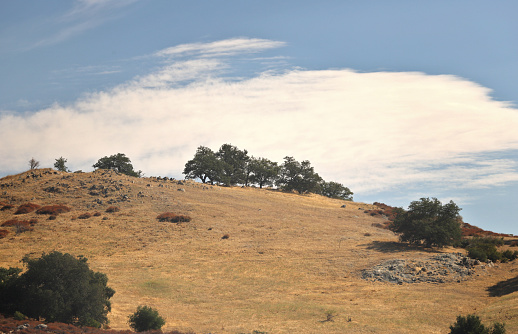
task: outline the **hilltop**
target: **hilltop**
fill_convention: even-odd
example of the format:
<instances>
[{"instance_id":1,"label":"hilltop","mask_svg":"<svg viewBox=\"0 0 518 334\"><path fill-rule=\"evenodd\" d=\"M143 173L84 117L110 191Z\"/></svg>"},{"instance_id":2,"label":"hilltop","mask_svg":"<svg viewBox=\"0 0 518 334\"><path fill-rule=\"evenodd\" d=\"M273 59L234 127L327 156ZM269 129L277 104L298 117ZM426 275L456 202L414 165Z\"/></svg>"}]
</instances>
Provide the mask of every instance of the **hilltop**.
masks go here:
<instances>
[{"instance_id":1,"label":"hilltop","mask_svg":"<svg viewBox=\"0 0 518 334\"><path fill-rule=\"evenodd\" d=\"M271 333L445 333L458 315L477 314L486 322L505 322L509 333L518 332L517 273L518 265L514 262L489 266L476 265L471 273L460 276L445 276L436 282L396 283L366 279L366 272L373 273L380 264L391 263L414 268L419 264L428 264L443 253L460 253L463 249L445 248L439 252L401 245L393 233L383 228L386 216L369 214L381 208L372 204L344 201L311 194L301 195L265 189L210 186L191 181L179 181L166 178L135 178L104 169L89 173L67 173L41 168L0 179L0 223L14 219L29 221L29 231L17 234L14 227L1 227L10 231L0 242L0 267L20 266L19 260L27 253L37 256L55 250L87 257L92 269L106 274L116 293L112 300L110 326L115 329L128 329L127 317L143 304L157 308L166 321L165 330L192 331L198 333L250 333L254 330ZM49 219L49 215L32 212L15 215L16 208L29 202L38 206L64 205L72 209ZM179 223L161 222L155 217L166 212L189 216L192 221Z\"/></svg>"}]
</instances>

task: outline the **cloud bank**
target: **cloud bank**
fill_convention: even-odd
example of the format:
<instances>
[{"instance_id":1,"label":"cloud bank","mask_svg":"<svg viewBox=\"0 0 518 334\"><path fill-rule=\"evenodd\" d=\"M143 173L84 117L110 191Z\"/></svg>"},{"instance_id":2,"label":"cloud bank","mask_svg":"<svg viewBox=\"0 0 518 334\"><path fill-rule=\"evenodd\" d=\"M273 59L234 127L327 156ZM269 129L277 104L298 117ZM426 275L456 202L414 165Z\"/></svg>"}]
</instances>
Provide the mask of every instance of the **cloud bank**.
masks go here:
<instances>
[{"instance_id":1,"label":"cloud bank","mask_svg":"<svg viewBox=\"0 0 518 334\"><path fill-rule=\"evenodd\" d=\"M425 185L442 189L476 189L518 181L518 163L510 158L496 158L489 153L518 150L518 110L503 102L491 100L489 89L459 77L448 75L431 75L415 72L378 72L362 73L349 69L324 70L288 69L276 72L265 71L251 77L229 80L224 74L232 69L234 58L283 46L283 42L255 39L240 38L216 42L181 45L158 51L153 55L161 65L156 71L108 90L88 95L70 105L57 105L32 113L20 114L0 112L0 175L28 169L27 162L32 156L49 168L59 156L67 157L69 168L89 171L100 157L121 152L130 157L135 168L149 175L181 177L185 162L193 157L197 146L204 145L216 150L224 143L230 143L248 151L252 155L282 162L284 156L293 156L298 160L310 160L315 169L325 180L342 182L356 193L375 193L399 187Z\"/></svg>"}]
</instances>

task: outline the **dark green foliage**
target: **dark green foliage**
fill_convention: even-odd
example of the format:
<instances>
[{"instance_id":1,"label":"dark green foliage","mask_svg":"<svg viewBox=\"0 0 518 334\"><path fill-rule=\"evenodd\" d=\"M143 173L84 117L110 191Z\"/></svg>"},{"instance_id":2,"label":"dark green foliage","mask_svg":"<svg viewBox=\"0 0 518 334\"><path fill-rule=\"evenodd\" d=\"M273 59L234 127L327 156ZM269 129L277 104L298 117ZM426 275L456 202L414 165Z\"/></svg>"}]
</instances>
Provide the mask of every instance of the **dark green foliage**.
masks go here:
<instances>
[{"instance_id":1,"label":"dark green foliage","mask_svg":"<svg viewBox=\"0 0 518 334\"><path fill-rule=\"evenodd\" d=\"M10 268L8 269L0 267L0 313L7 313L12 314L19 310L16 308L17 298L17 292L14 287L16 283L19 278L19 274L23 271L19 268Z\"/></svg>"},{"instance_id":2,"label":"dark green foliage","mask_svg":"<svg viewBox=\"0 0 518 334\"><path fill-rule=\"evenodd\" d=\"M212 185L215 182L219 182L223 173L223 164L216 155L210 148L202 146L198 146L197 150L193 159L188 161L185 165L183 173L186 177L190 179L199 178L203 183L210 182Z\"/></svg>"},{"instance_id":3,"label":"dark green foliage","mask_svg":"<svg viewBox=\"0 0 518 334\"><path fill-rule=\"evenodd\" d=\"M210 182L210 184L218 183L231 186L239 184L245 185L256 184L260 187L278 185L283 191L296 191L300 193L312 192L333 198L352 200L352 193L348 188L337 182L325 182L314 170L309 161L298 162L292 157L285 157L282 166L265 158L248 157L248 150L241 150L231 144L223 144L215 154L209 147L199 146L194 157L186 163L183 173L189 179L200 179L203 183Z\"/></svg>"},{"instance_id":4,"label":"dark green foliage","mask_svg":"<svg viewBox=\"0 0 518 334\"><path fill-rule=\"evenodd\" d=\"M54 159L57 161L54 163L54 167L59 171L66 172L70 172L66 166L67 159L61 157L58 159Z\"/></svg>"},{"instance_id":5,"label":"dark green foliage","mask_svg":"<svg viewBox=\"0 0 518 334\"><path fill-rule=\"evenodd\" d=\"M487 327L483 325L479 317L475 315L469 315L465 317L463 316L458 316L456 323L450 326L450 334L505 334L506 332L504 324L500 323L496 323L491 327Z\"/></svg>"},{"instance_id":6,"label":"dark green foliage","mask_svg":"<svg viewBox=\"0 0 518 334\"><path fill-rule=\"evenodd\" d=\"M153 330L160 330L163 325L165 325L165 320L159 315L158 311L150 307L146 306L138 306L137 311L133 314L129 316L129 323L131 328L138 332Z\"/></svg>"},{"instance_id":7,"label":"dark green foliage","mask_svg":"<svg viewBox=\"0 0 518 334\"><path fill-rule=\"evenodd\" d=\"M320 189L320 185L322 178L316 173L308 160L300 162L296 161L293 157L284 157L284 162L281 166L280 176L276 183L285 191L296 191L300 193L311 192L318 193Z\"/></svg>"},{"instance_id":8,"label":"dark green foliage","mask_svg":"<svg viewBox=\"0 0 518 334\"><path fill-rule=\"evenodd\" d=\"M328 197L332 198L341 199L345 200L352 201L352 198L353 192L350 191L350 189L344 186L340 183L334 182L333 181L329 182L323 181L321 184L321 194Z\"/></svg>"},{"instance_id":9,"label":"dark green foliage","mask_svg":"<svg viewBox=\"0 0 518 334\"><path fill-rule=\"evenodd\" d=\"M504 242L503 238L485 237L473 237L473 238L464 240L462 244L468 251L468 256L474 259L477 259L483 262L490 260L494 262L499 261L506 262L515 260L518 256L518 251L507 250L503 252L498 251L497 247L502 246Z\"/></svg>"},{"instance_id":10,"label":"dark green foliage","mask_svg":"<svg viewBox=\"0 0 518 334\"><path fill-rule=\"evenodd\" d=\"M100 159L99 159L97 163L93 165L94 168L99 169L105 169L114 170L120 173L135 177L142 177L142 171L134 171L130 159L123 154L119 152L118 154L107 157L106 156Z\"/></svg>"},{"instance_id":11,"label":"dark green foliage","mask_svg":"<svg viewBox=\"0 0 518 334\"><path fill-rule=\"evenodd\" d=\"M27 319L29 318L22 313L18 311L16 311L13 316L14 319L17 320L22 321Z\"/></svg>"},{"instance_id":12,"label":"dark green foliage","mask_svg":"<svg viewBox=\"0 0 518 334\"><path fill-rule=\"evenodd\" d=\"M222 173L220 179L220 181L227 185L246 184L247 182L246 178L247 174L246 171L246 167L250 159L247 150L240 150L235 146L228 144L223 144L215 155L222 163Z\"/></svg>"},{"instance_id":13,"label":"dark green foliage","mask_svg":"<svg viewBox=\"0 0 518 334\"><path fill-rule=\"evenodd\" d=\"M104 274L90 270L85 258L76 258L69 254L63 254L59 252L53 252L49 254L44 254L38 259L31 259L26 255L22 261L27 267L27 271L21 275L19 269L15 268L5 269L0 267L0 311L6 313L12 313L19 311L32 318L43 318L48 322L61 322L85 326L92 326L99 327L108 321L107 314L111 309L110 298L114 295L115 291L106 285L108 280Z\"/></svg>"},{"instance_id":14,"label":"dark green foliage","mask_svg":"<svg viewBox=\"0 0 518 334\"><path fill-rule=\"evenodd\" d=\"M453 244L461 239L461 231L459 215L460 208L452 201L444 205L436 198L421 198L420 201L415 201L411 203L408 210L397 215L390 228L394 232L399 234L401 242L408 242L412 244L423 244L427 247L437 246L442 247Z\"/></svg>"},{"instance_id":15,"label":"dark green foliage","mask_svg":"<svg viewBox=\"0 0 518 334\"><path fill-rule=\"evenodd\" d=\"M250 176L249 181L254 184L258 184L261 189L264 186L269 186L273 185L280 172L280 168L277 163L265 158L256 158L252 157L248 165L248 169Z\"/></svg>"}]
</instances>

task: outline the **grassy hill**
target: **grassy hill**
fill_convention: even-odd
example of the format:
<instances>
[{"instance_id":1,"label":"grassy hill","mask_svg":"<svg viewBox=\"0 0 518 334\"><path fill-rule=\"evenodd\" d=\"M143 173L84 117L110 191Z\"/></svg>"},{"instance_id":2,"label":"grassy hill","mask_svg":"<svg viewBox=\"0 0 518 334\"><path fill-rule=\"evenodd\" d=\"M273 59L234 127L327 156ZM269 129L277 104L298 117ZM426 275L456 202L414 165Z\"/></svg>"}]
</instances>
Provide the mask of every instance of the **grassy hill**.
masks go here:
<instances>
[{"instance_id":1,"label":"grassy hill","mask_svg":"<svg viewBox=\"0 0 518 334\"><path fill-rule=\"evenodd\" d=\"M127 318L140 305L148 305L158 309L167 322L164 329L208 333L250 333L255 330L272 333L445 333L458 315L477 314L486 322L505 322L509 333L518 332L517 263L499 264L492 268L477 268L474 276L462 282L402 284L363 281L361 272L389 259L427 260L437 253L399 245L393 232L378 227L385 219L363 212L376 208L370 204L342 201L314 195L300 195L253 188L207 186L199 183L131 177L101 170L91 173L64 173L42 168L0 179L0 201L5 209L0 212L0 223L13 219L33 221L32 231L16 234L15 227L3 227L10 232L0 243L0 267L20 266L19 260L27 253L37 256L55 250L88 257L91 269L107 274L110 286L116 290L109 319L111 328L128 329ZM52 220L35 212L15 215L17 206L31 202L40 206L63 204L73 209ZM191 222L178 224L158 221L156 217L165 211L190 216ZM109 206L119 207L119 212L105 212ZM440 252L458 252L463 250L450 248ZM496 289L500 289L497 298L489 295ZM326 321L329 313L333 321Z\"/></svg>"}]
</instances>

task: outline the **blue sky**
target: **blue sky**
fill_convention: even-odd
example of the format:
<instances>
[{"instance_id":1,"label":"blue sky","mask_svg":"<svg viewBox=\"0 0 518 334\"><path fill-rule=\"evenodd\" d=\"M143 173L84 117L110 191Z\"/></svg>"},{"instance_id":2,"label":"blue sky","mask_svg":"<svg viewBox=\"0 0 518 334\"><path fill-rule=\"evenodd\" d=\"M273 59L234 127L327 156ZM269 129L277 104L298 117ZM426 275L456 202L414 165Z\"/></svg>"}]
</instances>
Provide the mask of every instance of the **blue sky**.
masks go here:
<instances>
[{"instance_id":1,"label":"blue sky","mask_svg":"<svg viewBox=\"0 0 518 334\"><path fill-rule=\"evenodd\" d=\"M57 157L66 157L70 169L90 171L99 157L122 152L130 157L135 167L147 174L181 178L184 165L200 144L217 150L222 143L230 143L248 151L252 155L280 162L287 155L310 161L318 173L327 181L338 181L351 188L357 201L378 201L404 207L421 197L436 197L443 201L455 200L467 222L493 231L518 234L513 207L518 199L518 26L516 1L317 1L196 1L130 0L34 1L0 1L0 176L25 171L32 156L41 162L43 167L51 167Z\"/></svg>"}]
</instances>

